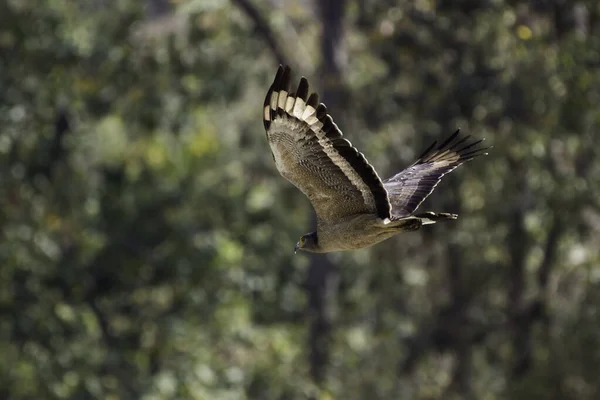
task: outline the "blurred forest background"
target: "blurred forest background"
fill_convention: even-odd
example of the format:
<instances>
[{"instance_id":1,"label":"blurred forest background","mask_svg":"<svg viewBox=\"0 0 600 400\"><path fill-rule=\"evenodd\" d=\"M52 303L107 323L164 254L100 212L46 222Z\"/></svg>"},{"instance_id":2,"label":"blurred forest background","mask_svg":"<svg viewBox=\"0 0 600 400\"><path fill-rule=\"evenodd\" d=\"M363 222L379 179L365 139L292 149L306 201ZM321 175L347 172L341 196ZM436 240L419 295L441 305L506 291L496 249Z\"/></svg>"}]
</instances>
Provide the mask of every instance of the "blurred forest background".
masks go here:
<instances>
[{"instance_id":1,"label":"blurred forest background","mask_svg":"<svg viewBox=\"0 0 600 400\"><path fill-rule=\"evenodd\" d=\"M228 0L84 0L3 0L0 8L0 399L40 399L579 399L600 399L600 70L600 4L595 0ZM409 163L434 140L449 135L458 127L494 146L489 156L476 159L449 175L421 209L460 213L460 219L398 236L370 249L324 256L293 255L293 245L314 224L308 199L278 175L265 138L261 117L263 99L280 62L292 65L295 81L305 74L347 136L385 178Z\"/></svg>"}]
</instances>

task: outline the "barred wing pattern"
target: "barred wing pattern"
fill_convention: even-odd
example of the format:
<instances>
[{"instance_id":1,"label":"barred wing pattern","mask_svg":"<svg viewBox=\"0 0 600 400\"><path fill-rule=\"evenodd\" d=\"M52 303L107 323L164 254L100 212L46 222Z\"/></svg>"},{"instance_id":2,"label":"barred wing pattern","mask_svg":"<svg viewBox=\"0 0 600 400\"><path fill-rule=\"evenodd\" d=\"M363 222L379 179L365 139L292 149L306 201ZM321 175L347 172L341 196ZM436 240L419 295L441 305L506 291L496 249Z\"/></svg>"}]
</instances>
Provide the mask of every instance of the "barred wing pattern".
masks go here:
<instances>
[{"instance_id":1,"label":"barred wing pattern","mask_svg":"<svg viewBox=\"0 0 600 400\"><path fill-rule=\"evenodd\" d=\"M325 105L319 102L318 93L309 94L309 87L307 79L302 77L295 93L290 93L290 68L280 66L265 99L263 111L263 117L266 134L278 171L309 198L319 219L323 221L335 221L346 216L365 213L375 214L383 220L390 220L392 213L392 208L384 185L374 169L365 158L348 140L344 139L342 133L328 113Z\"/></svg>"},{"instance_id":2,"label":"barred wing pattern","mask_svg":"<svg viewBox=\"0 0 600 400\"><path fill-rule=\"evenodd\" d=\"M384 186L388 193L393 209L393 218L401 218L412 214L419 206L427 196L431 194L444 175L450 172L463 163L483 154L489 148L480 148L476 147L483 139L468 143L469 135L459 139L459 129L438 147L436 141L409 167L388 179L384 180Z\"/></svg>"}]
</instances>

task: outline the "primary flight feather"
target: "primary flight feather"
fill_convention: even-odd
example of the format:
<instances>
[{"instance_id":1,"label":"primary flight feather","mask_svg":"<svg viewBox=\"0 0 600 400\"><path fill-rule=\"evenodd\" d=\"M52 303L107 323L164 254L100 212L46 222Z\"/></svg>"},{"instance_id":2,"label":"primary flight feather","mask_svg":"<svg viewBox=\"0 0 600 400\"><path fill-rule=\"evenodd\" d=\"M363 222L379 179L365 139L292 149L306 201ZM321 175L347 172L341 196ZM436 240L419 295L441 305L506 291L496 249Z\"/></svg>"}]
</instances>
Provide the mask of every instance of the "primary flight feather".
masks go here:
<instances>
[{"instance_id":1,"label":"primary flight feather","mask_svg":"<svg viewBox=\"0 0 600 400\"><path fill-rule=\"evenodd\" d=\"M301 237L295 249L319 253L357 249L373 245L391 237L400 232L416 230L423 225L445 219L457 219L456 214L427 212L414 214L418 206L434 189L444 175L463 163L485 153L485 149L478 146L482 140L468 142L469 136L460 138L458 130L440 145L433 143L412 165L388 179L382 181L375 170L366 159L342 134L316 93L309 94L308 81L302 76L295 93L290 92L291 72L289 67L280 66L265 99L263 111L264 127L276 166L281 175L293 184L308 197L317 215L317 230Z\"/></svg>"}]
</instances>

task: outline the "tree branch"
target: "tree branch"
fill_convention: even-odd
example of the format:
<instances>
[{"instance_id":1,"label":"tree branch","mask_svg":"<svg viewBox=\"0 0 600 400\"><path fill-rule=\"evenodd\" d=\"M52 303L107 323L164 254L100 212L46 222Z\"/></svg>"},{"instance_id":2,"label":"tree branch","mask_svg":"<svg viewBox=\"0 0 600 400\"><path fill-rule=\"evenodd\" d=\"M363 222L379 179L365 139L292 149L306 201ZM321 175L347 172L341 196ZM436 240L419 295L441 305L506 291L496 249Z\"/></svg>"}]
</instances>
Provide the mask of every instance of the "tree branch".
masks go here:
<instances>
[{"instance_id":1,"label":"tree branch","mask_svg":"<svg viewBox=\"0 0 600 400\"><path fill-rule=\"evenodd\" d=\"M237 5L253 22L255 26L255 31L263 38L277 60L281 64L286 65L290 63L285 56L284 52L277 39L277 36L270 27L266 19L261 14L257 8L248 0L233 0L233 3Z\"/></svg>"}]
</instances>

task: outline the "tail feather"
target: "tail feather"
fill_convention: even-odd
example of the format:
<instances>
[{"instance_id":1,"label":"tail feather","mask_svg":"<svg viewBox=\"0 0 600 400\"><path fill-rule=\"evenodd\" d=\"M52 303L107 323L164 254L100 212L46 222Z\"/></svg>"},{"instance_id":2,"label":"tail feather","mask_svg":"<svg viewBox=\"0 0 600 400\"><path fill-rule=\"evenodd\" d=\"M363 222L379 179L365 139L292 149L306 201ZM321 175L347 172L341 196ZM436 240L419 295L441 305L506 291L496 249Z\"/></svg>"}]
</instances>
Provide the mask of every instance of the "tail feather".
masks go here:
<instances>
[{"instance_id":1,"label":"tail feather","mask_svg":"<svg viewBox=\"0 0 600 400\"><path fill-rule=\"evenodd\" d=\"M429 211L430 212L425 212L413 215L416 217L421 219L423 225L436 223L437 221L446 220L456 220L458 216L457 214L445 213L437 213Z\"/></svg>"}]
</instances>

